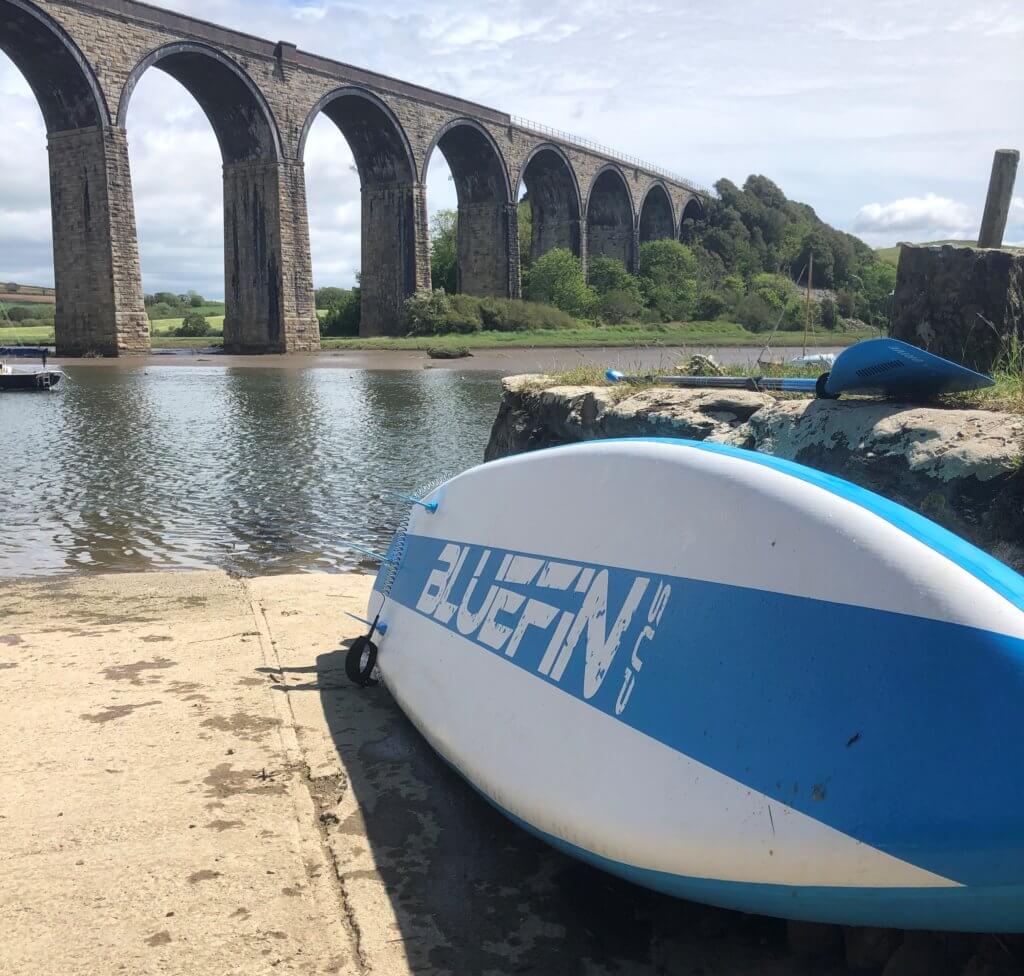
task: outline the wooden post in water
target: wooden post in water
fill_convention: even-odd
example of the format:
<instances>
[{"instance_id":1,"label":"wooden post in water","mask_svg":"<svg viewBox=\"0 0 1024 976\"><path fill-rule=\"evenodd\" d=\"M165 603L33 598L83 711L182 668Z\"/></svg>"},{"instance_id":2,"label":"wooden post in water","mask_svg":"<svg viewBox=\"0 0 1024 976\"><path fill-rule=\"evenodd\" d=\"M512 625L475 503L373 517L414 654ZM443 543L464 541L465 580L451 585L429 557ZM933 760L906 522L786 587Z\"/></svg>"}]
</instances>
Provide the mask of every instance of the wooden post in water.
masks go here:
<instances>
[{"instance_id":1,"label":"wooden post in water","mask_svg":"<svg viewBox=\"0 0 1024 976\"><path fill-rule=\"evenodd\" d=\"M1002 149L995 152L987 198L979 236L979 248L998 248L1002 246L1020 155L1019 151Z\"/></svg>"}]
</instances>

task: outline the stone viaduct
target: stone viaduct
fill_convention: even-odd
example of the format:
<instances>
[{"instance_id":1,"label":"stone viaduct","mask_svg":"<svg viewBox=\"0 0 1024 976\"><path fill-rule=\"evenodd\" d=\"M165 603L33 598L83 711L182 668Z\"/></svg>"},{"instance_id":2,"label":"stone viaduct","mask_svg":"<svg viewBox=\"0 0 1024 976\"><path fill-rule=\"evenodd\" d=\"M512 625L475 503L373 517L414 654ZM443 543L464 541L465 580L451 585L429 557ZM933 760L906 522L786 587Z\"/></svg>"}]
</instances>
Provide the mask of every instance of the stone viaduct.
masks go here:
<instances>
[{"instance_id":1,"label":"stone viaduct","mask_svg":"<svg viewBox=\"0 0 1024 976\"><path fill-rule=\"evenodd\" d=\"M389 334L400 327L402 302L417 290L430 288L425 172L434 150L444 153L457 188L459 289L472 294L518 297L520 286L516 199L522 180L533 204L533 254L567 246L586 263L590 255L613 255L634 267L640 242L677 236L683 220L701 214L706 191L656 168L514 119L505 113L374 73L131 0L0 0L0 46L24 75L38 100L48 130L59 354L137 354L149 348L149 327L143 300L125 121L132 93L143 72L155 67L173 76L194 96L213 126L223 157L225 244L225 347L234 352L294 352L319 348L319 331L314 307L303 158L308 130L321 111L338 126L351 148L361 180L363 335Z\"/></svg>"}]
</instances>

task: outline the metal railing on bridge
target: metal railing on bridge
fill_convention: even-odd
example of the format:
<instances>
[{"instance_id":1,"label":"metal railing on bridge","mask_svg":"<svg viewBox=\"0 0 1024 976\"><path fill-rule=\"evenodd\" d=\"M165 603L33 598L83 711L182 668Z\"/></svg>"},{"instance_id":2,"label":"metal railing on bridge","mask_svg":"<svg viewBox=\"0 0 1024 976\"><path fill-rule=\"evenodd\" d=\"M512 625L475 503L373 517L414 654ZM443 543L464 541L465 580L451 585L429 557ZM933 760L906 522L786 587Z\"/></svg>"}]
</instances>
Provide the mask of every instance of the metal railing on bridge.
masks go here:
<instances>
[{"instance_id":1,"label":"metal railing on bridge","mask_svg":"<svg viewBox=\"0 0 1024 976\"><path fill-rule=\"evenodd\" d=\"M666 178L704 196L712 197L716 195L714 191L677 173L583 137L517 116L512 115L511 120L513 125L540 135L545 135L580 148L590 150L614 160Z\"/></svg>"}]
</instances>

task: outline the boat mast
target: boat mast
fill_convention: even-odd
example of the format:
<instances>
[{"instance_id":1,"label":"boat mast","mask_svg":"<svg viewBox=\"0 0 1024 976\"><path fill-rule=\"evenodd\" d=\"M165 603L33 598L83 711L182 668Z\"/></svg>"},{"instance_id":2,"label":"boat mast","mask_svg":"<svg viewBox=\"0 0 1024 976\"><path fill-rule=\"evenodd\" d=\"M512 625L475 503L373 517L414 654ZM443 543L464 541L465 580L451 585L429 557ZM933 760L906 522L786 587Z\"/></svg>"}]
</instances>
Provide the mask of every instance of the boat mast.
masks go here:
<instances>
[{"instance_id":1,"label":"boat mast","mask_svg":"<svg viewBox=\"0 0 1024 976\"><path fill-rule=\"evenodd\" d=\"M806 302L805 327L803 349L803 356L806 357L807 351L808 334L810 330L811 312L811 297L813 277L813 251L809 256L807 295Z\"/></svg>"}]
</instances>

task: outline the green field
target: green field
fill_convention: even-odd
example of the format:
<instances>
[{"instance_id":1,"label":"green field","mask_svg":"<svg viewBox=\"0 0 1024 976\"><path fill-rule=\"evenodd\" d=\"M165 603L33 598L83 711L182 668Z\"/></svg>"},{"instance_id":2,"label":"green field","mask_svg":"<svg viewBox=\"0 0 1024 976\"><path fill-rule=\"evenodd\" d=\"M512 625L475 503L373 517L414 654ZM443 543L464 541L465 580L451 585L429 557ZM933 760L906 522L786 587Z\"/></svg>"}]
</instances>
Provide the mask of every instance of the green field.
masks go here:
<instances>
[{"instance_id":1,"label":"green field","mask_svg":"<svg viewBox=\"0 0 1024 976\"><path fill-rule=\"evenodd\" d=\"M719 346L761 346L768 338L768 333L752 333L736 323L714 321L671 324L657 327L629 326L584 327L579 329L551 331L493 332L484 331L463 335L357 338L325 338L322 347L330 349L395 350L422 350L463 346L471 350L552 347ZM879 335L875 330L857 332L815 333L810 340L810 344L842 346ZM772 338L772 345L779 347L797 347L803 344L803 332L779 332Z\"/></svg>"},{"instance_id":2,"label":"green field","mask_svg":"<svg viewBox=\"0 0 1024 976\"><path fill-rule=\"evenodd\" d=\"M714 321L671 324L663 326L590 326L572 330L507 332L481 332L465 335L359 338L327 338L323 340L323 349L384 350L424 351L431 349L463 346L471 350L531 348L545 347L554 348L662 346L673 347L696 346L759 346L765 343L768 333L752 333L736 323ZM176 338L170 332L181 323L181 319L162 320L154 325L153 344L155 348L203 347L223 345L220 337ZM0 345L54 344L54 329L48 326L0 328ZM856 332L814 333L809 340L812 345L840 346L877 336L878 332L865 330ZM780 332L771 339L773 347L798 347L803 345L803 332ZM223 316L212 316L207 319L213 329L223 329Z\"/></svg>"},{"instance_id":3,"label":"green field","mask_svg":"<svg viewBox=\"0 0 1024 976\"><path fill-rule=\"evenodd\" d=\"M876 253L882 261L895 267L898 266L899 254L901 245L897 245L889 248L877 248ZM948 244L955 245L963 245L976 246L976 241L957 240L952 239L946 240L926 242L914 246L924 246Z\"/></svg>"}]
</instances>

